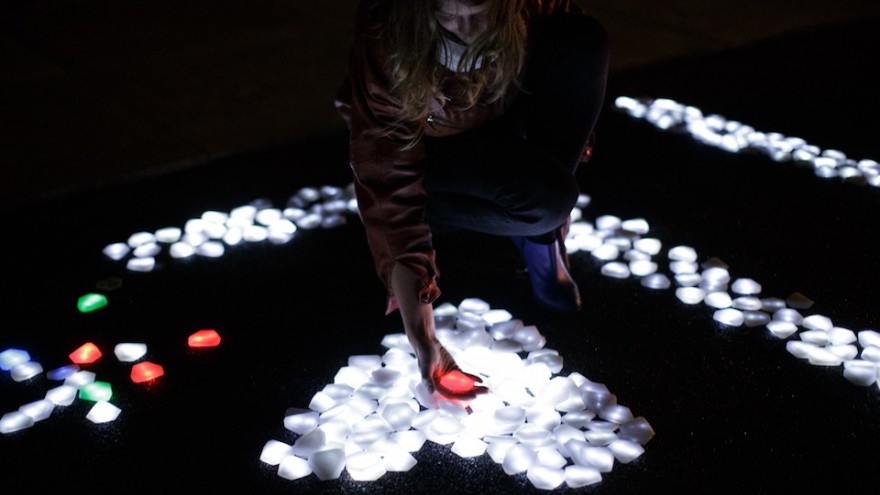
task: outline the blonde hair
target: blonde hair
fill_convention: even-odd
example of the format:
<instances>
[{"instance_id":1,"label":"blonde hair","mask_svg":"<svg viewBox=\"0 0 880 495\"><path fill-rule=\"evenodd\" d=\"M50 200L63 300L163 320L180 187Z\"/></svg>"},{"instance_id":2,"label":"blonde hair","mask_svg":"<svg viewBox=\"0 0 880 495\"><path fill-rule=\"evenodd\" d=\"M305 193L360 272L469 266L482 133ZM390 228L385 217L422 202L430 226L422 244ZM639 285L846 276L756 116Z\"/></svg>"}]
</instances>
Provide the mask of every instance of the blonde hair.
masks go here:
<instances>
[{"instance_id":1,"label":"blonde hair","mask_svg":"<svg viewBox=\"0 0 880 495\"><path fill-rule=\"evenodd\" d=\"M487 31L465 49L453 77L462 83L460 94L445 94L441 85L448 71L438 59L439 47L443 40L443 34L435 15L444 0L392 0L391 9L383 29L390 51L392 70L391 90L400 99L401 107L398 117L400 123L423 123L430 112L432 100L436 99L442 103L446 96L463 102L467 109L479 103L492 103L502 97L511 85L515 85L524 63L526 50L526 33L524 0L457 0L466 5L488 4L485 11L488 21ZM409 148L422 138L423 127L417 124L412 135L403 136ZM478 67L479 60L485 61Z\"/></svg>"}]
</instances>

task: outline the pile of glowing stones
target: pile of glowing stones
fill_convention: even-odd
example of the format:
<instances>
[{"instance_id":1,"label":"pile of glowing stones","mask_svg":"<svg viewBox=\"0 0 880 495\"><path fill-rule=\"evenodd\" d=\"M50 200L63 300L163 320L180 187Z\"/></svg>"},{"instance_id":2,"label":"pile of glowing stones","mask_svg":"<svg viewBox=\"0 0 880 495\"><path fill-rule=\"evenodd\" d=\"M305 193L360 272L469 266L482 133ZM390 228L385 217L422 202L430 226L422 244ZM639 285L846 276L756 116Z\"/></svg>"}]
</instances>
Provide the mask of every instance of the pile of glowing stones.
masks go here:
<instances>
[{"instance_id":1,"label":"pile of glowing stones","mask_svg":"<svg viewBox=\"0 0 880 495\"><path fill-rule=\"evenodd\" d=\"M569 254L581 252L588 253L601 264L601 274L617 279L636 278L646 288L662 290L675 286L675 295L683 304L710 307L713 320L724 327L752 327L763 326L776 338L787 339L786 348L791 355L818 366L841 367L845 378L859 386L880 385L880 333L869 328L858 332L834 324L828 317L820 314L805 315L801 312L813 306L813 301L797 291L785 298L761 296L762 287L759 282L747 277L733 278L726 263L716 258L701 259L692 246L676 245L664 250L661 240L649 236L649 224L644 218L622 219L613 215L602 215L589 222L583 218L581 209L589 204L589 197L582 194L572 216L573 220L565 244Z\"/></svg>"},{"instance_id":2,"label":"pile of glowing stones","mask_svg":"<svg viewBox=\"0 0 880 495\"><path fill-rule=\"evenodd\" d=\"M793 162L812 166L815 175L821 178L837 178L848 183L880 187L880 163L872 159L852 159L840 150L820 148L807 142L802 138L786 136L777 132L761 132L748 125L714 114L706 115L698 108L680 103L669 98L643 99L621 96L615 99L615 108L633 117L646 120L657 128L688 133L698 141L731 152L757 151L778 162Z\"/></svg>"},{"instance_id":3,"label":"pile of glowing stones","mask_svg":"<svg viewBox=\"0 0 880 495\"><path fill-rule=\"evenodd\" d=\"M314 394L308 408L292 408L285 414L284 425L296 439L290 443L273 438L265 443L260 458L262 462L277 467L277 475L291 481L313 475L321 480L337 479L345 473L354 481L374 481L389 472L408 471L418 463L416 456L426 441L445 446L462 458L489 455L507 475L524 475L536 488L553 489L561 486L578 487L596 484L617 464L626 464L640 457L655 432L645 418L633 415L604 384L593 382L577 372L562 373L563 360L557 351L545 347L546 340L535 326L525 324L504 310L490 308L486 302L473 297L456 306L446 303L435 308L437 336L464 371L479 377L488 391L469 401L448 400L438 393L428 394L422 383L414 353L404 334L389 334L382 340L385 354L352 356L335 376L333 382Z\"/></svg>"},{"instance_id":4,"label":"pile of glowing stones","mask_svg":"<svg viewBox=\"0 0 880 495\"><path fill-rule=\"evenodd\" d=\"M114 394L110 383L97 380L94 372L82 368L98 361L104 354L94 342L86 342L68 355L71 363L46 372L46 378L61 383L47 391L43 399L22 405L18 410L5 413L0 420L0 433L6 434L25 429L50 416L55 407L70 405L77 399L95 403L85 417L95 423L105 423L115 420L121 412L120 408L110 402ZM132 382L138 384L152 382L164 375L164 369L161 365L145 360L147 345L143 343L118 343L114 348L114 354L120 363L133 363L130 374ZM32 379L43 372L42 365L31 360L30 354L24 350L11 348L0 352L0 369L10 372L13 379L18 382ZM217 347L220 342L220 336L214 329L198 330L188 337L188 346L193 347Z\"/></svg>"},{"instance_id":5,"label":"pile of glowing stones","mask_svg":"<svg viewBox=\"0 0 880 495\"><path fill-rule=\"evenodd\" d=\"M347 223L346 215L358 211L351 186L344 188L326 185L319 187L303 187L288 198L284 207L277 207L267 200L259 200L224 211L210 210L203 212L199 217L188 220L183 227L166 227L153 231L142 231L131 234L125 242L116 242L106 245L103 250L104 255L116 261L125 261L128 270L138 272L149 272L155 269L158 257L164 253L174 259L183 259L195 256L218 258L225 254L227 248L249 243L269 242L275 244L284 244L293 239L299 230L307 230L338 227Z\"/></svg>"}]
</instances>

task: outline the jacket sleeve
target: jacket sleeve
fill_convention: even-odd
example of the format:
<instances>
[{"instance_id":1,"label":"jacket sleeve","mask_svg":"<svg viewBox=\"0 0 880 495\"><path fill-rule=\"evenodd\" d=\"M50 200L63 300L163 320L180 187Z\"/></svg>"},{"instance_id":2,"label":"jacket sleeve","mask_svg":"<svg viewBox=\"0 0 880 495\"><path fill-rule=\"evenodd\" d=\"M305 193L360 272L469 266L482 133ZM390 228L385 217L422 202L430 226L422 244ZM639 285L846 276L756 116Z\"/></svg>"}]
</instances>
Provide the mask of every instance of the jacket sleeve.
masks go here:
<instances>
[{"instance_id":1,"label":"jacket sleeve","mask_svg":"<svg viewBox=\"0 0 880 495\"><path fill-rule=\"evenodd\" d=\"M430 230L426 218L427 195L422 184L425 168L425 151L421 143L405 150L402 137L410 133L418 123L402 123L396 118L400 103L390 89L390 68L383 40L371 21L369 8L363 5L372 2L362 2L356 21L355 37L350 56L349 74L340 91L337 107L350 128L350 161L360 216L364 224L377 274L385 286L388 294L386 314L398 308L391 286L391 270L396 262L401 263L418 275L423 282L418 300L430 304L441 295L436 283L438 275ZM387 131L381 136L377 136L377 131Z\"/></svg>"}]
</instances>

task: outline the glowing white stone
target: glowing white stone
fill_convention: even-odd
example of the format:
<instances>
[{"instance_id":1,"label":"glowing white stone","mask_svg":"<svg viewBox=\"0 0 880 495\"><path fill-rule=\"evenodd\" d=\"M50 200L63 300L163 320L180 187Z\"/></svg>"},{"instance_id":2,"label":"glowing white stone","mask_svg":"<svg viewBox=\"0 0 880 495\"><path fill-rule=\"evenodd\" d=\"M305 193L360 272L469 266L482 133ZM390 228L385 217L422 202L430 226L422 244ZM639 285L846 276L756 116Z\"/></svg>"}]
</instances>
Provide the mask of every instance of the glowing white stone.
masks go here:
<instances>
[{"instance_id":1,"label":"glowing white stone","mask_svg":"<svg viewBox=\"0 0 880 495\"><path fill-rule=\"evenodd\" d=\"M61 385L47 391L45 398L58 406L66 406L72 404L76 397L78 392L78 388L71 385Z\"/></svg>"},{"instance_id":2,"label":"glowing white stone","mask_svg":"<svg viewBox=\"0 0 880 495\"><path fill-rule=\"evenodd\" d=\"M878 372L880 372L880 368L877 363L865 360L855 359L844 361L844 377L854 384L862 386L869 386L877 382L878 376Z\"/></svg>"},{"instance_id":3,"label":"glowing white stone","mask_svg":"<svg viewBox=\"0 0 880 495\"><path fill-rule=\"evenodd\" d=\"M481 314L485 313L490 310L490 305L485 301L481 299L477 298L466 298L461 301L458 307L458 312L468 312L477 314Z\"/></svg>"},{"instance_id":4,"label":"glowing white stone","mask_svg":"<svg viewBox=\"0 0 880 495\"><path fill-rule=\"evenodd\" d=\"M840 327L833 327L827 331L831 344L851 344L857 342L857 336L852 330Z\"/></svg>"},{"instance_id":5,"label":"glowing white stone","mask_svg":"<svg viewBox=\"0 0 880 495\"><path fill-rule=\"evenodd\" d=\"M533 464L537 458L537 452L532 448L522 444L514 444L507 452L502 463L502 468L506 474L511 475L526 472Z\"/></svg>"},{"instance_id":6,"label":"glowing white stone","mask_svg":"<svg viewBox=\"0 0 880 495\"><path fill-rule=\"evenodd\" d=\"M814 365L829 366L838 366L843 363L843 359L839 356L823 348L818 348L810 350L807 361Z\"/></svg>"},{"instance_id":7,"label":"glowing white stone","mask_svg":"<svg viewBox=\"0 0 880 495\"><path fill-rule=\"evenodd\" d=\"M670 271L675 274L695 274L698 270L698 266L696 262L688 261L677 260L675 261L671 261L669 265Z\"/></svg>"},{"instance_id":8,"label":"glowing white stone","mask_svg":"<svg viewBox=\"0 0 880 495\"><path fill-rule=\"evenodd\" d=\"M862 352L860 357L864 360L871 361L871 362L880 363L880 347L870 345L863 348Z\"/></svg>"},{"instance_id":9,"label":"glowing white stone","mask_svg":"<svg viewBox=\"0 0 880 495\"><path fill-rule=\"evenodd\" d=\"M755 295L760 293L762 289L761 285L753 279L747 278L738 278L731 284L731 291L737 294L746 295Z\"/></svg>"},{"instance_id":10,"label":"glowing white stone","mask_svg":"<svg viewBox=\"0 0 880 495\"><path fill-rule=\"evenodd\" d=\"M49 417L54 409L55 405L53 402L47 399L44 399L36 401L20 406L18 410L23 413L29 416L36 422L43 420Z\"/></svg>"},{"instance_id":11,"label":"glowing white stone","mask_svg":"<svg viewBox=\"0 0 880 495\"><path fill-rule=\"evenodd\" d=\"M286 413L283 421L284 427L288 430L298 434L303 435L317 428L319 421L319 416L318 412L305 409L289 409Z\"/></svg>"},{"instance_id":12,"label":"glowing white stone","mask_svg":"<svg viewBox=\"0 0 880 495\"><path fill-rule=\"evenodd\" d=\"M5 414L0 419L0 433L7 434L34 426L34 421L32 417L20 411L13 411Z\"/></svg>"},{"instance_id":13,"label":"glowing white stone","mask_svg":"<svg viewBox=\"0 0 880 495\"><path fill-rule=\"evenodd\" d=\"M156 242L155 234L148 232L138 232L131 235L127 240L127 245L133 249L141 245Z\"/></svg>"},{"instance_id":14,"label":"glowing white stone","mask_svg":"<svg viewBox=\"0 0 880 495\"><path fill-rule=\"evenodd\" d=\"M196 249L196 253L199 255L211 258L218 258L222 256L225 252L225 247L222 242L214 241L209 241L199 245Z\"/></svg>"},{"instance_id":15,"label":"glowing white stone","mask_svg":"<svg viewBox=\"0 0 880 495\"><path fill-rule=\"evenodd\" d=\"M405 431L410 428L417 412L413 407L405 403L400 403L387 406L382 413L382 417L394 431Z\"/></svg>"},{"instance_id":16,"label":"glowing white stone","mask_svg":"<svg viewBox=\"0 0 880 495\"><path fill-rule=\"evenodd\" d=\"M702 274L704 281L711 285L722 285L727 283L730 278L728 270L721 267L711 267L704 270Z\"/></svg>"},{"instance_id":17,"label":"glowing white stone","mask_svg":"<svg viewBox=\"0 0 880 495\"><path fill-rule=\"evenodd\" d=\"M853 360L858 356L859 352L858 347L854 345L848 344L837 344L835 345L830 345L826 347L826 350L832 353L840 358L844 361Z\"/></svg>"},{"instance_id":18,"label":"glowing white stone","mask_svg":"<svg viewBox=\"0 0 880 495\"><path fill-rule=\"evenodd\" d=\"M244 228L242 234L243 239L248 242L260 242L266 240L268 236L268 230L266 227L259 225L250 225L245 227Z\"/></svg>"},{"instance_id":19,"label":"glowing white stone","mask_svg":"<svg viewBox=\"0 0 880 495\"><path fill-rule=\"evenodd\" d=\"M621 220L619 217L612 215L603 215L596 218L595 223L596 228L602 230L614 230L620 228L621 224Z\"/></svg>"},{"instance_id":20,"label":"glowing white stone","mask_svg":"<svg viewBox=\"0 0 880 495\"><path fill-rule=\"evenodd\" d=\"M13 380L17 382L21 382L37 376L43 372L43 368L39 363L32 361L28 361L17 364L10 369L10 374Z\"/></svg>"},{"instance_id":21,"label":"glowing white stone","mask_svg":"<svg viewBox=\"0 0 880 495\"><path fill-rule=\"evenodd\" d=\"M493 325L504 322L512 320L512 314L505 310L493 309L495 310L490 310L482 314L481 316L485 322L489 325Z\"/></svg>"},{"instance_id":22,"label":"glowing white stone","mask_svg":"<svg viewBox=\"0 0 880 495\"><path fill-rule=\"evenodd\" d=\"M119 343L114 348L114 353L118 360L122 362L133 362L142 358L147 353L147 345L143 343Z\"/></svg>"},{"instance_id":23,"label":"glowing white stone","mask_svg":"<svg viewBox=\"0 0 880 495\"><path fill-rule=\"evenodd\" d=\"M452 443L457 440L464 427L460 420L449 416L439 415L424 431L428 440L441 445L446 445Z\"/></svg>"},{"instance_id":24,"label":"glowing white stone","mask_svg":"<svg viewBox=\"0 0 880 495\"><path fill-rule=\"evenodd\" d=\"M180 242L187 244L191 246L196 247L200 246L206 242L208 242L210 239L207 234L201 231L195 232L186 232L182 237Z\"/></svg>"},{"instance_id":25,"label":"glowing white stone","mask_svg":"<svg viewBox=\"0 0 880 495\"><path fill-rule=\"evenodd\" d=\"M645 253L651 256L658 255L662 248L662 244L660 240L655 238L642 238L636 239L633 243L633 247L637 250Z\"/></svg>"},{"instance_id":26,"label":"glowing white stone","mask_svg":"<svg viewBox=\"0 0 880 495\"><path fill-rule=\"evenodd\" d=\"M391 472L405 472L411 470L417 463L417 461L407 450L400 448L396 449L392 449L386 452L383 457L383 461L386 471Z\"/></svg>"},{"instance_id":27,"label":"glowing white stone","mask_svg":"<svg viewBox=\"0 0 880 495\"><path fill-rule=\"evenodd\" d=\"M151 257L144 258L133 258L129 260L126 265L127 269L131 271L140 272L148 272L152 271L155 267L155 259Z\"/></svg>"},{"instance_id":28,"label":"glowing white stone","mask_svg":"<svg viewBox=\"0 0 880 495\"><path fill-rule=\"evenodd\" d=\"M796 332L797 332L798 328L794 323L778 320L774 320L767 323L767 327L771 334L778 338L783 339L787 338Z\"/></svg>"},{"instance_id":29,"label":"glowing white stone","mask_svg":"<svg viewBox=\"0 0 880 495\"><path fill-rule=\"evenodd\" d=\"M566 478L565 473L562 469L549 467L537 464L531 466L527 471L527 478L536 488L546 490L552 490L558 487L564 483Z\"/></svg>"},{"instance_id":30,"label":"glowing white stone","mask_svg":"<svg viewBox=\"0 0 880 495\"><path fill-rule=\"evenodd\" d=\"M565 468L565 480L568 487L575 488L596 484L602 481L602 476L598 469L592 466L570 465Z\"/></svg>"},{"instance_id":31,"label":"glowing white stone","mask_svg":"<svg viewBox=\"0 0 880 495\"><path fill-rule=\"evenodd\" d=\"M816 345L803 341L794 340L786 342L786 349L789 353L798 358L807 359L814 350L819 349Z\"/></svg>"},{"instance_id":32,"label":"glowing white stone","mask_svg":"<svg viewBox=\"0 0 880 495\"><path fill-rule=\"evenodd\" d=\"M709 292L705 295L704 300L705 304L711 307L718 309L728 308L732 306L732 298L727 292L717 291Z\"/></svg>"},{"instance_id":33,"label":"glowing white stone","mask_svg":"<svg viewBox=\"0 0 880 495\"><path fill-rule=\"evenodd\" d=\"M693 247L688 246L680 245L671 248L668 252L668 257L670 260L677 261L696 262L697 258L697 254Z\"/></svg>"},{"instance_id":34,"label":"glowing white stone","mask_svg":"<svg viewBox=\"0 0 880 495\"><path fill-rule=\"evenodd\" d=\"M635 260L630 262L629 267L630 272L634 275L643 277L654 273L657 271L658 267L657 263L649 260Z\"/></svg>"},{"instance_id":35,"label":"glowing white stone","mask_svg":"<svg viewBox=\"0 0 880 495\"><path fill-rule=\"evenodd\" d=\"M737 309L753 311L758 311L762 309L763 305L760 299L756 297L752 296L739 296L732 300L732 307Z\"/></svg>"},{"instance_id":36,"label":"glowing white stone","mask_svg":"<svg viewBox=\"0 0 880 495\"><path fill-rule=\"evenodd\" d=\"M131 250L127 243L119 242L110 244L104 247L102 251L104 255L116 261L120 260L127 256Z\"/></svg>"},{"instance_id":37,"label":"glowing white stone","mask_svg":"<svg viewBox=\"0 0 880 495\"><path fill-rule=\"evenodd\" d=\"M264 208L257 211L254 217L254 221L264 225L264 226L268 226L274 222L282 218L282 211L277 208Z\"/></svg>"},{"instance_id":38,"label":"glowing white stone","mask_svg":"<svg viewBox=\"0 0 880 495\"><path fill-rule=\"evenodd\" d=\"M244 227L237 227L233 226L228 229L221 239L224 244L231 246L235 246L241 244L244 240Z\"/></svg>"},{"instance_id":39,"label":"glowing white stone","mask_svg":"<svg viewBox=\"0 0 880 495\"><path fill-rule=\"evenodd\" d=\"M11 370L15 366L30 361L30 356L28 352L20 349L9 348L0 353L0 369L7 371Z\"/></svg>"},{"instance_id":40,"label":"glowing white stone","mask_svg":"<svg viewBox=\"0 0 880 495\"><path fill-rule=\"evenodd\" d=\"M291 445L287 443L272 439L270 439L264 444L259 458L261 461L270 465L278 465L285 456L293 455L293 450Z\"/></svg>"},{"instance_id":41,"label":"glowing white stone","mask_svg":"<svg viewBox=\"0 0 880 495\"><path fill-rule=\"evenodd\" d=\"M680 287L676 289L675 294L678 299L687 304L697 304L703 301L706 294L704 290L697 287Z\"/></svg>"},{"instance_id":42,"label":"glowing white stone","mask_svg":"<svg viewBox=\"0 0 880 495\"><path fill-rule=\"evenodd\" d=\"M607 261L615 260L619 257L620 251L618 247L612 244L605 243L598 247L592 250L592 256L600 260Z\"/></svg>"},{"instance_id":43,"label":"glowing white stone","mask_svg":"<svg viewBox=\"0 0 880 495\"><path fill-rule=\"evenodd\" d=\"M294 443L292 447L292 453L297 456L306 458L322 448L326 445L327 435L324 430L320 428L317 428L299 437Z\"/></svg>"},{"instance_id":44,"label":"glowing white stone","mask_svg":"<svg viewBox=\"0 0 880 495\"><path fill-rule=\"evenodd\" d=\"M796 310L789 308L783 308L773 313L773 321L783 321L792 323L796 325L800 325L802 323L803 319L802 315Z\"/></svg>"},{"instance_id":45,"label":"glowing white stone","mask_svg":"<svg viewBox=\"0 0 880 495\"><path fill-rule=\"evenodd\" d=\"M182 259L190 257L196 254L196 247L190 244L183 242L176 242L171 245L169 249L169 253L172 258L178 259Z\"/></svg>"},{"instance_id":46,"label":"glowing white stone","mask_svg":"<svg viewBox=\"0 0 880 495\"><path fill-rule=\"evenodd\" d=\"M460 457L467 458L480 456L486 452L488 444L479 438L469 435L460 435L454 442L451 448L451 451Z\"/></svg>"},{"instance_id":47,"label":"glowing white stone","mask_svg":"<svg viewBox=\"0 0 880 495\"><path fill-rule=\"evenodd\" d=\"M807 330L800 332L799 337L804 341L819 346L825 346L830 344L830 337L827 332L820 330Z\"/></svg>"},{"instance_id":48,"label":"glowing white stone","mask_svg":"<svg viewBox=\"0 0 880 495\"><path fill-rule=\"evenodd\" d=\"M621 228L627 231L642 235L647 233L650 229L648 222L643 218L633 218L621 222Z\"/></svg>"},{"instance_id":49,"label":"glowing white stone","mask_svg":"<svg viewBox=\"0 0 880 495\"><path fill-rule=\"evenodd\" d=\"M742 311L732 308L717 309L713 314L713 319L716 321L725 325L738 327L744 324L744 316Z\"/></svg>"},{"instance_id":50,"label":"glowing white stone","mask_svg":"<svg viewBox=\"0 0 880 495\"><path fill-rule=\"evenodd\" d=\"M182 229L175 227L165 227L157 230L154 235L157 242L166 243L170 244L179 241L181 237L182 233Z\"/></svg>"},{"instance_id":51,"label":"glowing white stone","mask_svg":"<svg viewBox=\"0 0 880 495\"><path fill-rule=\"evenodd\" d=\"M87 414L86 418L95 423L104 423L114 421L118 417L121 412L121 409L111 403L104 401L97 401Z\"/></svg>"},{"instance_id":52,"label":"glowing white stone","mask_svg":"<svg viewBox=\"0 0 880 495\"><path fill-rule=\"evenodd\" d=\"M345 468L352 479L356 481L374 481L386 474L385 466L381 456L371 452L363 451L347 456L345 463Z\"/></svg>"},{"instance_id":53,"label":"glowing white stone","mask_svg":"<svg viewBox=\"0 0 880 495\"><path fill-rule=\"evenodd\" d=\"M692 287L700 285L702 281L702 276L698 273L679 273L674 275L677 284L684 287Z\"/></svg>"},{"instance_id":54,"label":"glowing white stone","mask_svg":"<svg viewBox=\"0 0 880 495\"><path fill-rule=\"evenodd\" d=\"M315 452L308 456L308 464L317 478L323 481L339 478L345 466L345 454L342 448L333 448Z\"/></svg>"},{"instance_id":55,"label":"glowing white stone","mask_svg":"<svg viewBox=\"0 0 880 495\"><path fill-rule=\"evenodd\" d=\"M334 383L348 386L354 389L359 388L370 380L370 376L361 369L349 366L344 366L338 371L334 378Z\"/></svg>"},{"instance_id":56,"label":"glowing white stone","mask_svg":"<svg viewBox=\"0 0 880 495\"><path fill-rule=\"evenodd\" d=\"M636 442L628 440L616 440L608 445L609 450L614 454L616 460L622 463L627 463L631 462L642 455L645 451L643 446Z\"/></svg>"},{"instance_id":57,"label":"glowing white stone","mask_svg":"<svg viewBox=\"0 0 880 495\"><path fill-rule=\"evenodd\" d=\"M428 438L423 431L415 430L408 430L406 431L401 431L390 434L390 438L400 446L400 447L409 452L415 452L419 451Z\"/></svg>"},{"instance_id":58,"label":"glowing white stone","mask_svg":"<svg viewBox=\"0 0 880 495\"><path fill-rule=\"evenodd\" d=\"M631 273L627 264L620 262L610 262L604 264L601 268L601 274L613 278L623 279L629 277Z\"/></svg>"},{"instance_id":59,"label":"glowing white stone","mask_svg":"<svg viewBox=\"0 0 880 495\"><path fill-rule=\"evenodd\" d=\"M804 328L812 330L819 330L825 332L833 328L833 324L830 318L822 315L811 315L804 318L801 323Z\"/></svg>"},{"instance_id":60,"label":"glowing white stone","mask_svg":"<svg viewBox=\"0 0 880 495\"><path fill-rule=\"evenodd\" d=\"M671 282L668 277L664 274L660 273L656 273L648 275L641 280L641 285L647 288L654 289L667 289L671 286Z\"/></svg>"},{"instance_id":61,"label":"glowing white stone","mask_svg":"<svg viewBox=\"0 0 880 495\"><path fill-rule=\"evenodd\" d=\"M278 476L288 480L296 480L312 474L312 470L309 464L308 460L292 455L287 455L279 461L277 474Z\"/></svg>"},{"instance_id":62,"label":"glowing white stone","mask_svg":"<svg viewBox=\"0 0 880 495\"><path fill-rule=\"evenodd\" d=\"M157 255L161 252L161 247L157 243L153 242L154 243L149 243L143 244L134 249L133 256L141 258L148 257L153 257Z\"/></svg>"},{"instance_id":63,"label":"glowing white stone","mask_svg":"<svg viewBox=\"0 0 880 495\"><path fill-rule=\"evenodd\" d=\"M308 213L295 221L296 225L300 228L309 230L317 228L322 225L322 215L315 213Z\"/></svg>"},{"instance_id":64,"label":"glowing white stone","mask_svg":"<svg viewBox=\"0 0 880 495\"><path fill-rule=\"evenodd\" d=\"M602 418L615 423L622 424L633 419L633 416L631 410L625 406L617 404L609 404L600 410L598 415Z\"/></svg>"},{"instance_id":65,"label":"glowing white stone","mask_svg":"<svg viewBox=\"0 0 880 495\"><path fill-rule=\"evenodd\" d=\"M858 338L858 342L862 347L866 347L871 346L880 347L880 332L873 330L863 330L857 333Z\"/></svg>"}]
</instances>

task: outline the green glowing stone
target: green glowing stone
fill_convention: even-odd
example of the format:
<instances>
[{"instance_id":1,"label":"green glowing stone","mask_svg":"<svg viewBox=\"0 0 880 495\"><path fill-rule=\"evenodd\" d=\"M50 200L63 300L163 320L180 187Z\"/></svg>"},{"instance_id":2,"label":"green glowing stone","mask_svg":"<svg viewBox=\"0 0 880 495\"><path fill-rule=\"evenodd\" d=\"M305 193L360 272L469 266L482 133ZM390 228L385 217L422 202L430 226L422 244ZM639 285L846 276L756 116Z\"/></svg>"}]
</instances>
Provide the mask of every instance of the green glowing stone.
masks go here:
<instances>
[{"instance_id":1,"label":"green glowing stone","mask_svg":"<svg viewBox=\"0 0 880 495\"><path fill-rule=\"evenodd\" d=\"M107 305L107 300L104 295L95 293L90 293L82 296L78 299L77 306L80 312L85 313L97 310Z\"/></svg>"},{"instance_id":2,"label":"green glowing stone","mask_svg":"<svg viewBox=\"0 0 880 495\"><path fill-rule=\"evenodd\" d=\"M85 400L97 402L100 401L108 401L112 396L112 391L111 386L108 382L94 381L80 388L79 393L79 398Z\"/></svg>"}]
</instances>

